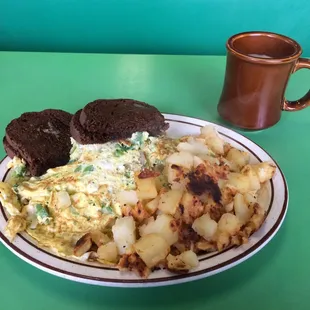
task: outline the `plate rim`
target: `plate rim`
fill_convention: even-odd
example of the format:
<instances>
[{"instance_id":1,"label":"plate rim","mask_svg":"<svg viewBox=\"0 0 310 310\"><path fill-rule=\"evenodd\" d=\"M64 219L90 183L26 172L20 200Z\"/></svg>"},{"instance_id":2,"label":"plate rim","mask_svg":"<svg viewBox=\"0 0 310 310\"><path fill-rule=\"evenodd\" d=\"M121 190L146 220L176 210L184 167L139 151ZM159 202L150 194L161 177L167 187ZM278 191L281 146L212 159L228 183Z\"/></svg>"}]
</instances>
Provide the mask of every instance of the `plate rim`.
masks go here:
<instances>
[{"instance_id":1,"label":"plate rim","mask_svg":"<svg viewBox=\"0 0 310 310\"><path fill-rule=\"evenodd\" d=\"M162 113L167 121L173 121L187 124L192 126L203 127L194 121L199 121L211 124L224 129L234 135L241 136L249 142L253 143L257 147L269 156L272 161L277 165L277 168L280 173L284 188L284 201L279 214L273 226L253 245L248 249L233 257L223 262L211 267L181 275L174 275L169 277L150 279L113 279L83 275L53 267L29 255L8 240L1 230L0 233L0 240L4 245L7 248L17 256L23 260L39 269L54 275L67 279L88 284L109 286L116 287L146 287L163 286L193 281L214 275L234 267L259 252L274 236L280 228L285 218L287 212L289 199L289 192L287 182L283 172L276 160L262 147L252 140L240 133L220 124L200 118L188 116L180 114L168 113ZM246 145L226 134L221 134L235 141L246 148L249 149ZM168 117L176 118L178 117L185 118L185 120L171 119ZM8 156L5 156L0 163L1 164ZM3 206L0 204L1 211L3 212ZM193 123L187 122L192 121Z\"/></svg>"}]
</instances>

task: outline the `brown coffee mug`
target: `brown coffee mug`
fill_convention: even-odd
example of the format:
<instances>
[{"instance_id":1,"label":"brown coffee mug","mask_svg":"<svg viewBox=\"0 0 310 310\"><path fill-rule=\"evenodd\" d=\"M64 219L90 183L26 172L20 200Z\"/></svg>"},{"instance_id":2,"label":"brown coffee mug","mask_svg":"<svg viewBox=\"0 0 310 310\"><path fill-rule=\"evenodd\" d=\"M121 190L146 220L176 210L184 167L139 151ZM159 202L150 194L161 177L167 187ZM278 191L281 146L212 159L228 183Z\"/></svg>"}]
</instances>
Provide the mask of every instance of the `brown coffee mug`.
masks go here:
<instances>
[{"instance_id":1,"label":"brown coffee mug","mask_svg":"<svg viewBox=\"0 0 310 310\"><path fill-rule=\"evenodd\" d=\"M292 39L279 34L267 32L246 32L237 34L228 39L226 46L227 50L227 57L225 79L223 88L218 107L218 112L223 119L238 127L246 129L255 130L267 128L277 123L280 119L282 110L289 111L298 111L310 105L310 89L305 96L298 100L294 101L287 101L284 97L285 91L290 75L301 68L306 68L310 69L310 59L300 58L302 50L299 44Z\"/></svg>"}]
</instances>

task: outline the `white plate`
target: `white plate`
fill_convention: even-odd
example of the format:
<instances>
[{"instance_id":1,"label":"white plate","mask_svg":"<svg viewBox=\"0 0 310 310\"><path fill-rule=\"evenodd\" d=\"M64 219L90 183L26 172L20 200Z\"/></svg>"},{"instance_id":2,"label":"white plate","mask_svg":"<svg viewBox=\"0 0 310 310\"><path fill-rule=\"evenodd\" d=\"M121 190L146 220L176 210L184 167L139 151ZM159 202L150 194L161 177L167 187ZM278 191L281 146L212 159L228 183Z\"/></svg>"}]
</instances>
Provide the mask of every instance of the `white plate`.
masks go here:
<instances>
[{"instance_id":1,"label":"white plate","mask_svg":"<svg viewBox=\"0 0 310 310\"><path fill-rule=\"evenodd\" d=\"M170 285L199 279L213 275L233 267L249 258L265 246L274 236L280 227L283 221L287 210L288 198L288 191L286 182L281 169L277 166L277 170L273 180L268 183L265 189L265 193L270 201L267 218L262 227L250 237L249 243L229 249L220 253L217 252L205 255L199 257L200 263L198 268L186 274L178 275L172 274L164 270L155 271L148 279L144 279L138 278L134 273L120 272L114 268L108 268L92 263L83 262L58 257L49 250L37 247L36 242L25 233L22 233L17 236L13 243L10 243L3 233L7 222L7 215L0 204L0 239L3 244L16 255L30 264L40 269L50 273L67 279L90 284L109 286L128 287L144 287ZM274 160L259 146L245 137L227 128L211 123L216 127L222 137L237 148L248 151L251 155L251 162L270 161L277 165ZM206 121L193 118L169 114L165 114L166 119L171 124L167 134L173 137L178 137L183 135L198 134L201 127L210 123ZM10 158L5 158L0 165L0 179L4 179L7 171L7 164Z\"/></svg>"}]
</instances>

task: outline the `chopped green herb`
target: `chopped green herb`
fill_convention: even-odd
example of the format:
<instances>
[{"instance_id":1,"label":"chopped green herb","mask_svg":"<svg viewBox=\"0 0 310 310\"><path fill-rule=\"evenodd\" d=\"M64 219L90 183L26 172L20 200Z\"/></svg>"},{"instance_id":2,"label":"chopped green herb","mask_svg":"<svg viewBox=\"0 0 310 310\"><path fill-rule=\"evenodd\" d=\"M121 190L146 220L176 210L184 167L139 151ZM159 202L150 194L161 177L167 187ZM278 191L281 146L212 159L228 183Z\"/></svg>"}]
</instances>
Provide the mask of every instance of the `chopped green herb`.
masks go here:
<instances>
[{"instance_id":1,"label":"chopped green herb","mask_svg":"<svg viewBox=\"0 0 310 310\"><path fill-rule=\"evenodd\" d=\"M79 167L78 165L74 171L75 172L80 172L82 169L82 165L79 165Z\"/></svg>"},{"instance_id":2,"label":"chopped green herb","mask_svg":"<svg viewBox=\"0 0 310 310\"><path fill-rule=\"evenodd\" d=\"M74 215L79 215L78 211L76 210L77 209L72 206L70 206L70 212Z\"/></svg>"},{"instance_id":3,"label":"chopped green herb","mask_svg":"<svg viewBox=\"0 0 310 310\"><path fill-rule=\"evenodd\" d=\"M94 171L94 166L92 165L88 165L90 166L86 166L83 170L83 173L86 173Z\"/></svg>"},{"instance_id":4,"label":"chopped green herb","mask_svg":"<svg viewBox=\"0 0 310 310\"><path fill-rule=\"evenodd\" d=\"M138 145L141 146L144 142L144 137L142 132L137 132L135 135L135 136L132 140L133 143Z\"/></svg>"},{"instance_id":5,"label":"chopped green herb","mask_svg":"<svg viewBox=\"0 0 310 310\"><path fill-rule=\"evenodd\" d=\"M166 182L161 185L165 188L169 188L170 189L171 188L171 184L168 182Z\"/></svg>"},{"instance_id":6,"label":"chopped green herb","mask_svg":"<svg viewBox=\"0 0 310 310\"><path fill-rule=\"evenodd\" d=\"M43 223L45 224L49 224L49 214L47 209L41 204L37 204L35 205L36 211L36 215L38 219L38 221Z\"/></svg>"},{"instance_id":7,"label":"chopped green herb","mask_svg":"<svg viewBox=\"0 0 310 310\"><path fill-rule=\"evenodd\" d=\"M113 209L109 206L107 206L103 204L101 208L101 212L104 214L114 214L114 213Z\"/></svg>"},{"instance_id":8,"label":"chopped green herb","mask_svg":"<svg viewBox=\"0 0 310 310\"><path fill-rule=\"evenodd\" d=\"M12 187L13 190L17 195L18 191L18 184L14 184Z\"/></svg>"},{"instance_id":9,"label":"chopped green herb","mask_svg":"<svg viewBox=\"0 0 310 310\"><path fill-rule=\"evenodd\" d=\"M131 172L130 171L126 171L124 175L125 175L126 178L130 178L131 176Z\"/></svg>"},{"instance_id":10,"label":"chopped green herb","mask_svg":"<svg viewBox=\"0 0 310 310\"><path fill-rule=\"evenodd\" d=\"M124 153L125 152L120 149L116 149L114 153L114 156L119 157L123 155Z\"/></svg>"},{"instance_id":11,"label":"chopped green herb","mask_svg":"<svg viewBox=\"0 0 310 310\"><path fill-rule=\"evenodd\" d=\"M146 161L145 164L144 163L143 168L151 168L151 163L149 158L144 152Z\"/></svg>"},{"instance_id":12,"label":"chopped green herb","mask_svg":"<svg viewBox=\"0 0 310 310\"><path fill-rule=\"evenodd\" d=\"M95 207L96 205L96 204L93 200L89 199L88 202L88 204Z\"/></svg>"},{"instance_id":13,"label":"chopped green herb","mask_svg":"<svg viewBox=\"0 0 310 310\"><path fill-rule=\"evenodd\" d=\"M85 217L87 221L91 221L89 220L91 219L90 216L84 215L82 216Z\"/></svg>"},{"instance_id":14,"label":"chopped green herb","mask_svg":"<svg viewBox=\"0 0 310 310\"><path fill-rule=\"evenodd\" d=\"M20 178L20 177L24 177L26 173L26 166L22 165L17 166L14 170L14 176Z\"/></svg>"},{"instance_id":15,"label":"chopped green herb","mask_svg":"<svg viewBox=\"0 0 310 310\"><path fill-rule=\"evenodd\" d=\"M79 172L88 173L94 171L94 169L95 169L93 165L89 165L83 168L83 165L79 165L79 167L78 165L74 171L75 172Z\"/></svg>"},{"instance_id":16,"label":"chopped green herb","mask_svg":"<svg viewBox=\"0 0 310 310\"><path fill-rule=\"evenodd\" d=\"M117 157L119 157L123 155L129 150L130 150L134 149L134 145L133 144L129 146L124 144L118 143L120 144L117 144L114 154Z\"/></svg>"}]
</instances>

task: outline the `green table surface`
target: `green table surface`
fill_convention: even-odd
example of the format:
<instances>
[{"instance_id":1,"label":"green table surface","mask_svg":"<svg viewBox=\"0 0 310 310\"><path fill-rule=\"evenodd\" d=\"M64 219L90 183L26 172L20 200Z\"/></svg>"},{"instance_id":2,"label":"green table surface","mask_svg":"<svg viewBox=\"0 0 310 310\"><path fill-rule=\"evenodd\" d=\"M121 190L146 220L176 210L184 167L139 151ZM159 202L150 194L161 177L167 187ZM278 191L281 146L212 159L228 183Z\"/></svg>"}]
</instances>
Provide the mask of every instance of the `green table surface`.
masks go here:
<instances>
[{"instance_id":1,"label":"green table surface","mask_svg":"<svg viewBox=\"0 0 310 310\"><path fill-rule=\"evenodd\" d=\"M290 193L289 209L283 225L273 240L258 253L245 262L227 271L205 279L189 283L167 287L135 289L109 288L78 283L56 277L35 268L15 256L0 243L0 309L67 309L110 309L229 309L233 306L239 309L310 309L309 297L310 289L310 249L309 245L310 217L309 181L310 173L310 108L299 112L283 112L281 121L272 128L258 132L241 132L264 148L273 156L283 170L288 182ZM62 108L74 112L93 99L126 97L145 101L156 106L163 112L177 113L221 123L216 108L222 87L225 69L225 56L180 56L68 54L0 52L0 101L1 105L0 122L1 135L10 120L19 116L22 112L39 110L46 108ZM310 85L310 70L301 70L292 76L286 94L289 99L295 99L307 91ZM1 147L0 155L4 157L4 151Z\"/></svg>"}]
</instances>

